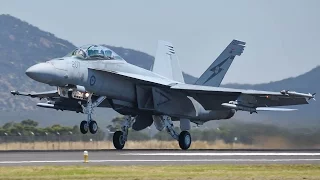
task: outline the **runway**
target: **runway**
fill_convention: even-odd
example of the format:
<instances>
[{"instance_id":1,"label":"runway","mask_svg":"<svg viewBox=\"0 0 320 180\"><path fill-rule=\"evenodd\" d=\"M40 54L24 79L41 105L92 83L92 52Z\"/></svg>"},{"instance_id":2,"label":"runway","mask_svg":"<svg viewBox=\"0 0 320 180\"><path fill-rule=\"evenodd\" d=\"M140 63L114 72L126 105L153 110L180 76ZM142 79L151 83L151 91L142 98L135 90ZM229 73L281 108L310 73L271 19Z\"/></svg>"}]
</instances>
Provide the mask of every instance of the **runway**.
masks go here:
<instances>
[{"instance_id":1,"label":"runway","mask_svg":"<svg viewBox=\"0 0 320 180\"><path fill-rule=\"evenodd\" d=\"M193 151L169 150L164 151L158 150L147 151L139 150L124 150L122 151L110 150L104 151L89 151L89 163L83 163L83 151L67 152L0 152L0 166L15 166L19 165L30 166L35 165L39 166L44 165L169 165L202 164L320 164L320 151L260 151Z\"/></svg>"}]
</instances>

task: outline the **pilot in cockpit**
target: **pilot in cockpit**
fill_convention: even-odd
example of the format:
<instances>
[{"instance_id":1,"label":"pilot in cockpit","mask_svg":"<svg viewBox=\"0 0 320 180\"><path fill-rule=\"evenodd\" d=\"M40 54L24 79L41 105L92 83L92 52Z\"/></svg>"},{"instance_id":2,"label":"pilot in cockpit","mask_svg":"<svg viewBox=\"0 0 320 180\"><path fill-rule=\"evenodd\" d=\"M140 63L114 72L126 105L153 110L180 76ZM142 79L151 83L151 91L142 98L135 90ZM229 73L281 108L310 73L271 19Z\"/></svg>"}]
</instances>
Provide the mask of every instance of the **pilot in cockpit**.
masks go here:
<instances>
[{"instance_id":1,"label":"pilot in cockpit","mask_svg":"<svg viewBox=\"0 0 320 180\"><path fill-rule=\"evenodd\" d=\"M81 49L79 49L75 50L72 54L72 55L78 57L76 58L85 59L87 58L86 52Z\"/></svg>"},{"instance_id":2,"label":"pilot in cockpit","mask_svg":"<svg viewBox=\"0 0 320 180\"><path fill-rule=\"evenodd\" d=\"M92 45L88 46L84 46L77 49L70 55L75 56L80 59L89 60L115 60L113 59L119 60L123 60L122 58L112 51L106 47L102 46L95 45Z\"/></svg>"}]
</instances>

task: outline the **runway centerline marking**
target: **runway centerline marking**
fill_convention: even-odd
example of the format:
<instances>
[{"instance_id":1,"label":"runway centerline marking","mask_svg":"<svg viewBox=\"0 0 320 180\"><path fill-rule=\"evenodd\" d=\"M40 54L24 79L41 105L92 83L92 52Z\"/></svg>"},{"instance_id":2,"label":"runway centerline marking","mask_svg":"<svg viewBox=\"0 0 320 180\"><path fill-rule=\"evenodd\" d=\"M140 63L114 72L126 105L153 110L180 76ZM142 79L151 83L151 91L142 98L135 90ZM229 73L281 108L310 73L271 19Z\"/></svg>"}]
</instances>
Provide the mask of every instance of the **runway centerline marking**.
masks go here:
<instances>
[{"instance_id":1,"label":"runway centerline marking","mask_svg":"<svg viewBox=\"0 0 320 180\"><path fill-rule=\"evenodd\" d=\"M283 162L302 161L320 161L320 159L195 159L175 160L169 160L171 159L165 160L144 160L137 159L133 160L89 160L89 163L93 163L112 162L161 162ZM54 160L50 161L0 161L0 165L3 164L24 164L43 163L83 163L83 160Z\"/></svg>"},{"instance_id":2,"label":"runway centerline marking","mask_svg":"<svg viewBox=\"0 0 320 180\"><path fill-rule=\"evenodd\" d=\"M320 156L320 153L262 153L264 152L258 153L240 153L237 152L233 153L130 153L120 154L123 155L127 155L144 156Z\"/></svg>"}]
</instances>

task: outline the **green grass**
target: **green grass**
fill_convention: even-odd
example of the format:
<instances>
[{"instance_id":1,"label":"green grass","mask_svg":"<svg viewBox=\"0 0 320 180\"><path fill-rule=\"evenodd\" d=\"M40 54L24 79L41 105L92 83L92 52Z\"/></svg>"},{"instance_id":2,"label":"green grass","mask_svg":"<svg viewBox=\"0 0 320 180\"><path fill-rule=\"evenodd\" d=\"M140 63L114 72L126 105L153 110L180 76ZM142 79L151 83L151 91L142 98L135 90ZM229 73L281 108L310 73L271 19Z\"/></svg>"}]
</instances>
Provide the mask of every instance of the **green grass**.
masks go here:
<instances>
[{"instance_id":1,"label":"green grass","mask_svg":"<svg viewBox=\"0 0 320 180\"><path fill-rule=\"evenodd\" d=\"M281 180L288 179L292 180L305 179L320 179L320 165L194 165L154 166L90 166L82 165L80 166L28 166L6 167L0 167L0 179L42 179L62 179L75 180L88 179L103 180L107 179L126 180L137 180L141 179L150 180L154 179L169 180L175 180L179 179L183 180L196 179L243 180Z\"/></svg>"}]
</instances>

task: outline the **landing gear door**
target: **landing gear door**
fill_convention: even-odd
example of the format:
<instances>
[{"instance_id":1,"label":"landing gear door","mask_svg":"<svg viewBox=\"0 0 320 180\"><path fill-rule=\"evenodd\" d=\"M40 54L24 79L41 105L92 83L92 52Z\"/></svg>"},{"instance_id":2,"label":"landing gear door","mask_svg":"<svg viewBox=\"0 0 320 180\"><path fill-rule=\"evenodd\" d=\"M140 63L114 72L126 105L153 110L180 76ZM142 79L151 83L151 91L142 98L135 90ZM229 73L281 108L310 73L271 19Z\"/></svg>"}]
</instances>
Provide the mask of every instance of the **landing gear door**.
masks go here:
<instances>
[{"instance_id":1,"label":"landing gear door","mask_svg":"<svg viewBox=\"0 0 320 180\"><path fill-rule=\"evenodd\" d=\"M152 90L154 105L154 109L158 112L168 115L173 116L177 116L194 117L196 113L195 107L194 106L191 100L186 96L182 94L172 92L168 92L163 90L159 88L153 87Z\"/></svg>"},{"instance_id":2,"label":"landing gear door","mask_svg":"<svg viewBox=\"0 0 320 180\"><path fill-rule=\"evenodd\" d=\"M152 90L152 87L148 86L136 86L137 100L138 108L142 110L148 110L153 111L155 110L154 105Z\"/></svg>"},{"instance_id":3,"label":"landing gear door","mask_svg":"<svg viewBox=\"0 0 320 180\"><path fill-rule=\"evenodd\" d=\"M190 99L187 96L176 93L170 92L171 91L168 92L156 87L146 86L136 86L137 100L138 108L142 110L146 110L153 111L157 113L161 114L177 116L193 117L196 115L196 111L194 106Z\"/></svg>"}]
</instances>

